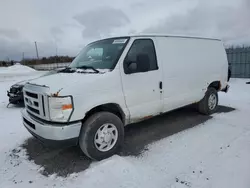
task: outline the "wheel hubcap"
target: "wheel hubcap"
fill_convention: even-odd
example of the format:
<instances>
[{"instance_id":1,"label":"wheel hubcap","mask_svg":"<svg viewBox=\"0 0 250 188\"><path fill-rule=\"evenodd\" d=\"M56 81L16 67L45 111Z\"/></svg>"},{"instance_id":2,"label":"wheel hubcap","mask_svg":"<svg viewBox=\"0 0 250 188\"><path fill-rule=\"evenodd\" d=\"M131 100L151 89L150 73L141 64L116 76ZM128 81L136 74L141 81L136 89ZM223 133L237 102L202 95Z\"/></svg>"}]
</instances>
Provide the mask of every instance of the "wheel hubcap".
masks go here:
<instances>
[{"instance_id":1,"label":"wheel hubcap","mask_svg":"<svg viewBox=\"0 0 250 188\"><path fill-rule=\"evenodd\" d=\"M217 103L217 98L215 94L211 94L209 97L208 102L208 106L210 110L212 110L216 107Z\"/></svg>"},{"instance_id":2,"label":"wheel hubcap","mask_svg":"<svg viewBox=\"0 0 250 188\"><path fill-rule=\"evenodd\" d=\"M106 123L108 124L103 124L97 131L95 135L94 143L96 148L100 151L104 152L108 151L113 148L117 141L118 137L118 131L114 124Z\"/></svg>"}]
</instances>

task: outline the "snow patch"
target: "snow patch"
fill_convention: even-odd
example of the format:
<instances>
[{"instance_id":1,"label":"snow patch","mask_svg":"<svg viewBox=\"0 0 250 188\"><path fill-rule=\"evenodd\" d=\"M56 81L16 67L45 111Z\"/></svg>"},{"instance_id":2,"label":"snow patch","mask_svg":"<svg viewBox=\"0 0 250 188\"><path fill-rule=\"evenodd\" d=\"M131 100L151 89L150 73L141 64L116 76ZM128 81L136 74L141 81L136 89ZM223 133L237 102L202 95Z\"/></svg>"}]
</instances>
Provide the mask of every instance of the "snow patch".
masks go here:
<instances>
[{"instance_id":1,"label":"snow patch","mask_svg":"<svg viewBox=\"0 0 250 188\"><path fill-rule=\"evenodd\" d=\"M15 64L15 65L7 67L0 68L0 73L28 73L36 71L36 70L24 65L19 64Z\"/></svg>"},{"instance_id":2,"label":"snow patch","mask_svg":"<svg viewBox=\"0 0 250 188\"><path fill-rule=\"evenodd\" d=\"M138 168L133 164L135 163L131 162L130 157L122 157L115 155L115 156L97 163L93 165L81 175L81 180L77 183L84 185L84 187L102 187L102 185L105 185L105 187L120 187L118 186L119 184L120 186L122 181L122 186L121 187L127 187L131 188L136 187L154 187L154 182L151 182L149 177L141 170L143 169Z\"/></svg>"},{"instance_id":3,"label":"snow patch","mask_svg":"<svg viewBox=\"0 0 250 188\"><path fill-rule=\"evenodd\" d=\"M18 63L12 66L6 67L0 67L0 76L22 76L26 75L35 74L37 71L36 70L24 65L22 65Z\"/></svg>"}]
</instances>

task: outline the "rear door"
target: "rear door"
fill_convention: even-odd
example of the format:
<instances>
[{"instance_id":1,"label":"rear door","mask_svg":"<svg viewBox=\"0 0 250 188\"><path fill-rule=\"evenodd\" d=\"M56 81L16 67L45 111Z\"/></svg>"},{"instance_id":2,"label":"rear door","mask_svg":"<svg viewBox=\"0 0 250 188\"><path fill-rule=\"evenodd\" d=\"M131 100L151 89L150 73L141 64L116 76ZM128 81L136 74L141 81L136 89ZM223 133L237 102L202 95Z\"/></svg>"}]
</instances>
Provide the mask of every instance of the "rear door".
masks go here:
<instances>
[{"instance_id":1,"label":"rear door","mask_svg":"<svg viewBox=\"0 0 250 188\"><path fill-rule=\"evenodd\" d=\"M145 72L136 71L132 73L126 73L125 67L125 61L120 69L121 71L122 81L126 104L130 112L130 118L131 122L139 121L161 113L163 108L161 83L162 73L160 69L157 61L157 57L155 47L154 40L150 38L139 38L134 40L128 44L129 48L124 59L127 61L135 62L138 54L147 54L149 58L150 63L149 70Z\"/></svg>"}]
</instances>

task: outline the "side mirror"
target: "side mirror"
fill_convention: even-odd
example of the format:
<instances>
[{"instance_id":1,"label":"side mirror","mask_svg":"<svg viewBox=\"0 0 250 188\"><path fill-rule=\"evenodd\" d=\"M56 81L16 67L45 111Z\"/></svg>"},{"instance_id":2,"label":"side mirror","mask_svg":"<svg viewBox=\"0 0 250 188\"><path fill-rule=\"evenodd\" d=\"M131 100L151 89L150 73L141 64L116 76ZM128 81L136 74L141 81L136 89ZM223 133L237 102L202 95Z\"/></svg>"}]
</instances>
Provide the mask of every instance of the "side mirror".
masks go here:
<instances>
[{"instance_id":1,"label":"side mirror","mask_svg":"<svg viewBox=\"0 0 250 188\"><path fill-rule=\"evenodd\" d=\"M130 74L138 72L146 72L150 70L150 59L148 55L144 53L140 54L139 53L136 57L136 61L130 61L125 59L124 64L124 70L126 74Z\"/></svg>"},{"instance_id":2,"label":"side mirror","mask_svg":"<svg viewBox=\"0 0 250 188\"><path fill-rule=\"evenodd\" d=\"M129 73L133 73L136 72L137 68L137 63L135 62L130 62L128 65L128 67Z\"/></svg>"},{"instance_id":3,"label":"side mirror","mask_svg":"<svg viewBox=\"0 0 250 188\"><path fill-rule=\"evenodd\" d=\"M126 74L131 74L136 72L137 70L137 62L130 61L126 61L125 59L124 66L124 70Z\"/></svg>"}]
</instances>

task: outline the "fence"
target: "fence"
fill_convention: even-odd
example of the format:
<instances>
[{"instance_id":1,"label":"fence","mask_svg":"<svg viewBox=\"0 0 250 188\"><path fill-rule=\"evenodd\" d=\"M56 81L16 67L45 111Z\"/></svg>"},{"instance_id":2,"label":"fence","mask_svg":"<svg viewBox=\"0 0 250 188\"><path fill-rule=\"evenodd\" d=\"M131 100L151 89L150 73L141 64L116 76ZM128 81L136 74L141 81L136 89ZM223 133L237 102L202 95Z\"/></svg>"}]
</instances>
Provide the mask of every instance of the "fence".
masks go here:
<instances>
[{"instance_id":1,"label":"fence","mask_svg":"<svg viewBox=\"0 0 250 188\"><path fill-rule=\"evenodd\" d=\"M66 62L68 63L59 63L47 64L43 64L33 65L29 66L37 70L52 70L58 68L66 67L66 66L70 65L70 62Z\"/></svg>"},{"instance_id":2,"label":"fence","mask_svg":"<svg viewBox=\"0 0 250 188\"><path fill-rule=\"evenodd\" d=\"M227 54L229 65L231 69L231 77L236 78L250 78L250 47L242 47L240 48L231 48L226 50L227 52Z\"/></svg>"}]
</instances>

